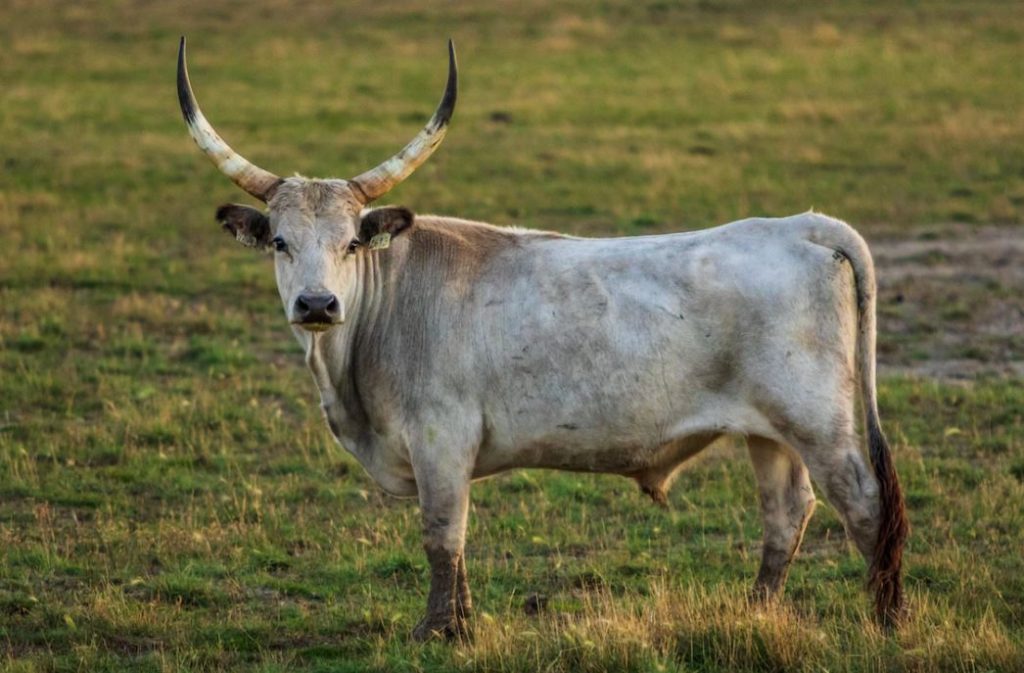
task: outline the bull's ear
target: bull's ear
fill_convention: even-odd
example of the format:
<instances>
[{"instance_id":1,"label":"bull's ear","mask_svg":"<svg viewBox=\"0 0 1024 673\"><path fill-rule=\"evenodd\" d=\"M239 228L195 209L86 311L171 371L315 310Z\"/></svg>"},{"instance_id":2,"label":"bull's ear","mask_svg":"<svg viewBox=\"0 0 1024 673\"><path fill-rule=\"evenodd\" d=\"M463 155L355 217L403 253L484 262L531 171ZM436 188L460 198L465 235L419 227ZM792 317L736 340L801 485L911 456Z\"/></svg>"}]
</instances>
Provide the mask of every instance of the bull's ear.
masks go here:
<instances>
[{"instance_id":1,"label":"bull's ear","mask_svg":"<svg viewBox=\"0 0 1024 673\"><path fill-rule=\"evenodd\" d=\"M240 242L247 246L261 249L269 246L270 236L270 229L269 218L260 210L247 206L236 204L226 204L219 207L216 212L216 220Z\"/></svg>"},{"instance_id":2,"label":"bull's ear","mask_svg":"<svg viewBox=\"0 0 1024 673\"><path fill-rule=\"evenodd\" d=\"M388 234L393 238L413 224L414 216L413 212L403 207L388 206L367 211L362 215L359 234L359 240L364 243L368 243L375 237L381 234Z\"/></svg>"}]
</instances>

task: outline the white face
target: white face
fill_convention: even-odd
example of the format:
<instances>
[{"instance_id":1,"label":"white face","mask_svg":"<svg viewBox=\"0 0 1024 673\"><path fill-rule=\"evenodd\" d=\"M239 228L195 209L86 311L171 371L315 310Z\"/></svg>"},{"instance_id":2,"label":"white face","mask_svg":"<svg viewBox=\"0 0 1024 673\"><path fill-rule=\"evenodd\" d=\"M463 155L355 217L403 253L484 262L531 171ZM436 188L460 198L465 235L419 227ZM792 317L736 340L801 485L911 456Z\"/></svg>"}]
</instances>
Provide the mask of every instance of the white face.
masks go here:
<instances>
[{"instance_id":1,"label":"white face","mask_svg":"<svg viewBox=\"0 0 1024 673\"><path fill-rule=\"evenodd\" d=\"M276 280L287 318L295 326L308 331L320 332L342 323L354 293L356 247L361 206L352 196L344 181L310 181L294 178L283 183L269 205L271 247L274 251Z\"/></svg>"}]
</instances>

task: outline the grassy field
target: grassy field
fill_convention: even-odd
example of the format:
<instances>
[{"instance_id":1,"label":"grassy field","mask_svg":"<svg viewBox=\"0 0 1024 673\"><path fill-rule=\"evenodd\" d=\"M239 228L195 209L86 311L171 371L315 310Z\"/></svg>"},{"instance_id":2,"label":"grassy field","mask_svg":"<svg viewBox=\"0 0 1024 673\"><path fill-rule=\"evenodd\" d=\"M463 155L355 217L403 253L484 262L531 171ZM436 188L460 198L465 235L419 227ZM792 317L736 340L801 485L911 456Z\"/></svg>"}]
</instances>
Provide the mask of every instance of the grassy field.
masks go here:
<instances>
[{"instance_id":1,"label":"grassy field","mask_svg":"<svg viewBox=\"0 0 1024 673\"><path fill-rule=\"evenodd\" d=\"M235 245L212 221L217 204L246 199L196 151L179 117L173 79L178 34L189 35L192 81L207 114L236 150L278 174L353 176L396 151L426 121L443 87L446 37L456 39L463 73L459 106L445 147L387 200L410 208L588 235L622 235L699 228L752 214L788 214L812 207L851 221L872 240L964 239L993 226L1016 237L1024 223L1024 14L1014 2L815 3L695 2L459 2L440 7L385 1L349 6L264 0L225 3L49 2L0 1L0 223L4 252L0 257L0 666L13 671L347 670L1024 671L1024 386L1019 376L986 376L954 381L913 374L932 358L971 358L989 363L1024 360L1024 313L1018 285L983 276L994 255L939 285L884 286L880 343L884 365L880 389L882 413L908 497L913 530L906 561L911 618L899 635L884 636L870 624L863 567L829 506L817 508L781 606L754 611L742 600L760 558L760 526L753 474L741 446L722 444L681 477L662 511L621 478L531 471L514 473L475 486L467 555L477 607L474 642L457 646L409 642L428 587L416 503L387 498L330 438L311 382L281 313L269 260ZM985 333L964 331L989 311L1000 316Z\"/></svg>"}]
</instances>

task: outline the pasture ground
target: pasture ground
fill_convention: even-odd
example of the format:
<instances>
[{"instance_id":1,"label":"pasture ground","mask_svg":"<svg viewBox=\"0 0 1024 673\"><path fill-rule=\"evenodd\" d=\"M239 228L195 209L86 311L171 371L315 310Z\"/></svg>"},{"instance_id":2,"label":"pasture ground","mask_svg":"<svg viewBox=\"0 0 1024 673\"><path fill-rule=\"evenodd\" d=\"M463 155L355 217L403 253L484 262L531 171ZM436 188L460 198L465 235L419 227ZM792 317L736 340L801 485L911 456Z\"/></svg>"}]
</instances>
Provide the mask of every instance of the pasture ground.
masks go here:
<instances>
[{"instance_id":1,"label":"pasture ground","mask_svg":"<svg viewBox=\"0 0 1024 673\"><path fill-rule=\"evenodd\" d=\"M440 9L385 0L348 7L266 0L225 3L51 3L11 0L0 4L0 234L0 666L11 671L347 670L748 671L1024 671L1024 271L1023 15L1013 2L823 3L683 2L459 2ZM269 260L238 247L211 222L217 204L245 199L195 150L180 120L173 85L175 48L179 33L189 34L193 82L206 112L233 146L271 171L343 176L359 172L396 151L426 120L443 86L445 37L458 41L463 85L451 135L436 156L386 200L414 208L587 235L625 235L698 228L753 214L789 214L813 207L853 222L873 245L880 268L881 410L908 498L913 530L906 559L910 618L899 635L883 636L870 623L863 568L831 506L817 508L780 606L751 611L742 599L760 558L760 525L753 478L743 447L727 443L710 451L679 479L662 511L621 478L531 471L513 473L475 486L467 555L477 607L474 642L457 646L409 642L428 587L415 502L386 498L328 436L312 385L281 315Z\"/></svg>"}]
</instances>

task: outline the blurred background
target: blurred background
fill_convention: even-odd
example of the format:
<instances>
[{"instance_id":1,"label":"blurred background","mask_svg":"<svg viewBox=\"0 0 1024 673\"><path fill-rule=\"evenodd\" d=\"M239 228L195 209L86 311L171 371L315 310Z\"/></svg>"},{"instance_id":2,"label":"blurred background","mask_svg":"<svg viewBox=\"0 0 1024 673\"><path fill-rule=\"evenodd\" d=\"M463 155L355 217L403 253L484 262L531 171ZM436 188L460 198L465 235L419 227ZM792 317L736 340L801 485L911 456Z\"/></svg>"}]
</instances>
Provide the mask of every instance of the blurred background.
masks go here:
<instances>
[{"instance_id":1,"label":"blurred background","mask_svg":"<svg viewBox=\"0 0 1024 673\"><path fill-rule=\"evenodd\" d=\"M908 565L919 611L902 663L1012 666L1020 655L1024 593L1020 555L1024 480L1022 429L1024 354L1024 13L1015 2L752 2L747 0L551 2L159 2L115 0L75 3L1 0L0 10L0 496L0 652L22 670L231 668L258 663L267 670L353 661L382 669L520 662L512 635L484 624L477 650L464 655L403 649L425 589L415 505L384 498L327 434L297 348L284 322L268 257L239 247L212 220L219 203L248 200L199 153L181 121L174 85L177 38L188 35L191 79L203 110L228 143L250 160L281 175L350 177L392 155L423 126L444 88L447 37L459 48L460 95L450 134L435 156L383 201L430 212L592 236L638 235L703 228L746 216L794 214L811 208L847 220L869 238L879 267L883 419L895 441L917 528ZM517 596L539 592L568 614L584 613L591 588L642 599L653 575L677 590L686 577L742 585L755 571L760 530L752 479L741 452L725 448L681 480L670 513L650 510L625 482L608 477L523 473L478 487L469 552L483 609L528 630ZM821 627L787 621L779 640L823 628L821 651L768 654L834 668L851 647L880 658L886 643L845 633L834 604L863 606L861 560L837 548L843 528L824 506L815 517L791 586L798 610L824 620ZM625 653L652 665L679 660L678 633L630 651L627 637L601 631L595 667ZM560 651L560 626L531 643L538 661ZM717 623L687 636L715 651L716 635L736 627ZM706 665L734 671L749 659L722 654Z\"/></svg>"},{"instance_id":2,"label":"blurred background","mask_svg":"<svg viewBox=\"0 0 1024 673\"><path fill-rule=\"evenodd\" d=\"M128 285L235 291L272 287L264 263L223 240L209 213L220 203L244 197L186 142L173 84L177 37L188 34L196 95L216 127L243 155L281 175L352 177L396 151L425 123L444 87L446 37L455 38L462 66L459 108L443 151L385 200L419 210L589 235L628 235L701 228L752 215L786 215L813 208L849 221L873 239L929 237L945 241L878 250L885 263L883 314L892 338L882 340L883 362L905 367L924 359L1000 362L1022 360L1020 303L1010 307L1002 296L1022 288L1007 254L1022 252L1016 226L1024 220L1024 132L1020 7L1013 3L907 3L593 2L372 3L184 2L8 3L3 7L3 168L0 183L7 244L19 254L0 263L7 284L62 283L70 287ZM971 338L938 339L948 325Z\"/></svg>"}]
</instances>

